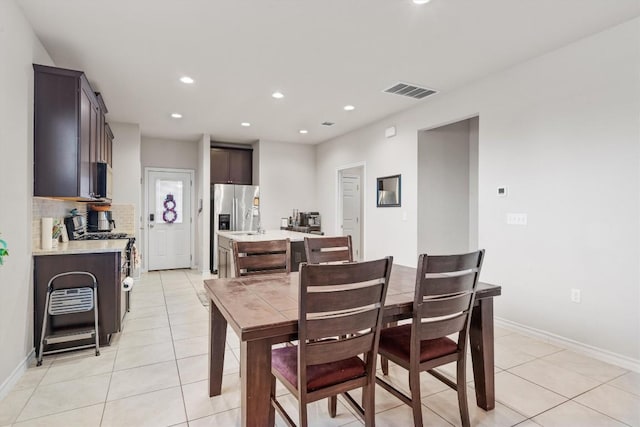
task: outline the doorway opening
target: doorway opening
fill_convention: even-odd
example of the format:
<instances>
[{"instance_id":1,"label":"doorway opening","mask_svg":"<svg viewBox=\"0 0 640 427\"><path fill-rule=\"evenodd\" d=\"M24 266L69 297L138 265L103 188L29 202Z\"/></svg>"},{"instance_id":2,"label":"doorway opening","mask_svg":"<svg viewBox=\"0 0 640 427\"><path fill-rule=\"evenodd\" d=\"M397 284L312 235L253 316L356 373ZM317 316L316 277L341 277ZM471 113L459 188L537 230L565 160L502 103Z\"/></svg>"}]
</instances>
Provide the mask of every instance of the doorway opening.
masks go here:
<instances>
[{"instance_id":1,"label":"doorway opening","mask_svg":"<svg viewBox=\"0 0 640 427\"><path fill-rule=\"evenodd\" d=\"M435 128L419 131L418 139L418 253L459 253L476 250L478 246L478 169L479 117L474 117Z\"/></svg>"},{"instance_id":2,"label":"doorway opening","mask_svg":"<svg viewBox=\"0 0 640 427\"><path fill-rule=\"evenodd\" d=\"M338 187L337 196L336 235L351 235L354 260L359 261L364 259L364 227L365 185L365 164L364 162L345 166L337 170L337 183Z\"/></svg>"}]
</instances>

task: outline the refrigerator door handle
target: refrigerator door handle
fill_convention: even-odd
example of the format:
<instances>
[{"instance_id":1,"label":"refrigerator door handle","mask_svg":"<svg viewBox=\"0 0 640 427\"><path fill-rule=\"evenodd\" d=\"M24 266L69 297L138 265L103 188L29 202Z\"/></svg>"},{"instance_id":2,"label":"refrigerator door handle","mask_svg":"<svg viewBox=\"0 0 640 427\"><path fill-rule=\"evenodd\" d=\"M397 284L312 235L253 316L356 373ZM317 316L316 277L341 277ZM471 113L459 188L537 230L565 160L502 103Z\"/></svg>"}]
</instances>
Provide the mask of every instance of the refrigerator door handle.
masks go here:
<instances>
[{"instance_id":1,"label":"refrigerator door handle","mask_svg":"<svg viewBox=\"0 0 640 427\"><path fill-rule=\"evenodd\" d=\"M232 214L230 222L231 222L230 228L234 231L236 230L236 200L234 197L232 200Z\"/></svg>"}]
</instances>

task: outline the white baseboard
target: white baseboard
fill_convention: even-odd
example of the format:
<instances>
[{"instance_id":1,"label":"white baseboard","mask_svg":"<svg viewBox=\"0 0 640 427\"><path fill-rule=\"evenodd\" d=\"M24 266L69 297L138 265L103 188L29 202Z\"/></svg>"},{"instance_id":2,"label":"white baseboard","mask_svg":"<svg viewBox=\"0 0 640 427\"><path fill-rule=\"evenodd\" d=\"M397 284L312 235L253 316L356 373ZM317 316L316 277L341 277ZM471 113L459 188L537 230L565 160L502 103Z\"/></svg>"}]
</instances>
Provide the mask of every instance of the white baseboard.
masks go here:
<instances>
[{"instance_id":1,"label":"white baseboard","mask_svg":"<svg viewBox=\"0 0 640 427\"><path fill-rule=\"evenodd\" d=\"M2 400L11 390L14 386L19 380L26 371L30 361L33 358L35 358L35 349L32 349L29 353L17 367L13 371L9 376L0 386L0 400Z\"/></svg>"},{"instance_id":2,"label":"white baseboard","mask_svg":"<svg viewBox=\"0 0 640 427\"><path fill-rule=\"evenodd\" d=\"M495 316L495 325L516 331L545 341L588 356L598 360L618 366L636 372L640 372L640 360L632 358L570 339L545 331L534 328L501 318Z\"/></svg>"}]
</instances>

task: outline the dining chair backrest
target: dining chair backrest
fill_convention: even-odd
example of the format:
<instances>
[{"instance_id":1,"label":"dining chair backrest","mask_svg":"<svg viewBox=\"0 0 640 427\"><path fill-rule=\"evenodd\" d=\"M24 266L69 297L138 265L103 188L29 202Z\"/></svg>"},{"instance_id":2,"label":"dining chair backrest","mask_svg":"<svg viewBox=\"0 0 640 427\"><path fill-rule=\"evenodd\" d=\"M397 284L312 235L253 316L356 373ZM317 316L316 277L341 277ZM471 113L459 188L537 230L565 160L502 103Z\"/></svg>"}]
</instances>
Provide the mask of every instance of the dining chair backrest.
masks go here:
<instances>
[{"instance_id":1,"label":"dining chair backrest","mask_svg":"<svg viewBox=\"0 0 640 427\"><path fill-rule=\"evenodd\" d=\"M233 241L233 250L235 277L263 274L280 273L290 273L290 242L288 238L282 240L256 241Z\"/></svg>"},{"instance_id":2,"label":"dining chair backrest","mask_svg":"<svg viewBox=\"0 0 640 427\"><path fill-rule=\"evenodd\" d=\"M419 352L420 341L434 339L461 332L460 337L466 336L477 285L484 255L484 249L470 253L454 255L430 256L426 254L420 254L418 262L413 313L412 348ZM459 339L458 346L464 346L467 340Z\"/></svg>"},{"instance_id":3,"label":"dining chair backrest","mask_svg":"<svg viewBox=\"0 0 640 427\"><path fill-rule=\"evenodd\" d=\"M307 404L322 399L329 398L330 415L335 416L336 396L341 393L368 427L375 425L375 377L377 354L385 302L393 260L392 256L377 260L354 263L328 264L300 264L298 293L299 318L298 323L298 346L272 349L272 372L271 403L289 426L296 425L276 397L276 377L298 401L299 426L304 427L308 425ZM361 405L347 392L362 387Z\"/></svg>"},{"instance_id":4,"label":"dining chair backrest","mask_svg":"<svg viewBox=\"0 0 640 427\"><path fill-rule=\"evenodd\" d=\"M309 238L305 237L304 241L307 263L312 264L316 264L342 262L353 262L353 257L351 235L345 236Z\"/></svg>"},{"instance_id":5,"label":"dining chair backrest","mask_svg":"<svg viewBox=\"0 0 640 427\"><path fill-rule=\"evenodd\" d=\"M393 258L388 257L377 260L357 263L314 265L301 263L299 295L299 324L300 360L305 362L301 367L332 362L363 354L377 354L377 344ZM375 356L369 359L375 365Z\"/></svg>"}]
</instances>

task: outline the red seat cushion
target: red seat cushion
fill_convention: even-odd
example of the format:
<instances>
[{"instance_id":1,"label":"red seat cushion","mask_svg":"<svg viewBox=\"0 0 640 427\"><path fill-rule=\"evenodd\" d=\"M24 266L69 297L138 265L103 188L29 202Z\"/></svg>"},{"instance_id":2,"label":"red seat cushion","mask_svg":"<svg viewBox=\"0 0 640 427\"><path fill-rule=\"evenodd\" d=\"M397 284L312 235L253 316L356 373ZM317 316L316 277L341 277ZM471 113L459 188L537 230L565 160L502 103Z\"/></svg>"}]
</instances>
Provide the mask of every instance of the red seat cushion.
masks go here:
<instances>
[{"instance_id":1,"label":"red seat cushion","mask_svg":"<svg viewBox=\"0 0 640 427\"><path fill-rule=\"evenodd\" d=\"M381 331L379 346L379 351L392 354L404 360L409 361L410 355L411 329L411 324L396 327L386 328ZM431 340L425 340L421 341L420 350L420 362L423 362L457 352L457 344L449 338L444 337Z\"/></svg>"},{"instance_id":2,"label":"red seat cushion","mask_svg":"<svg viewBox=\"0 0 640 427\"><path fill-rule=\"evenodd\" d=\"M358 356L343 360L319 365L312 365L307 367L307 391L312 391L360 377L365 376L366 372L364 363ZM297 357L298 346L293 346L272 349L272 369L277 371L288 381L297 387L298 380Z\"/></svg>"}]
</instances>

